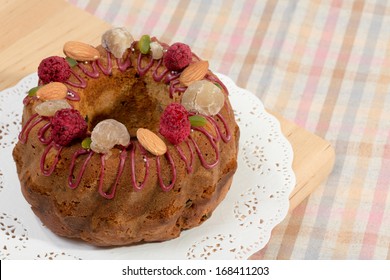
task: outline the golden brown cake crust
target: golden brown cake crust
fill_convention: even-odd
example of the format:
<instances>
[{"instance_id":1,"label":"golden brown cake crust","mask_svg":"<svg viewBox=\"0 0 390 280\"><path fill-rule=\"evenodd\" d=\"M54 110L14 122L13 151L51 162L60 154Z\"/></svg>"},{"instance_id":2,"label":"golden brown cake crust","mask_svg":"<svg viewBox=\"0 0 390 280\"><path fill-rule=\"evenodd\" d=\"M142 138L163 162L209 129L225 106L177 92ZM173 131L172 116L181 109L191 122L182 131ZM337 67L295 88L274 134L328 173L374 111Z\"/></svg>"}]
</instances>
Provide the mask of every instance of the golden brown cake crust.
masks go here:
<instances>
[{"instance_id":1,"label":"golden brown cake crust","mask_svg":"<svg viewBox=\"0 0 390 280\"><path fill-rule=\"evenodd\" d=\"M215 141L216 153L206 135L197 130L192 130L190 135L192 140L178 144L182 153L179 153L177 148L162 137L168 148L170 159L166 156L156 156L143 151L135 137L137 128L144 127L158 134L159 119L166 106L173 102L180 102L182 92L176 92L170 97L169 84L156 81L152 74L157 62L143 75L139 75L139 51L129 49L123 56L131 58L131 66L124 71L119 70L117 60L111 58L112 70L111 75L105 75L98 67L99 77L93 78L85 74L76 66L71 69L86 81L87 87L83 89L67 85L70 90L77 91L81 100L68 102L83 115L88 117L89 132L99 121L109 118L113 118L125 124L131 136L131 148L114 148L111 155L102 159L102 155L95 153L85 153L75 158L75 153L81 149L80 140L62 148L59 154L58 162L50 176L42 174L42 157L47 149L48 144L43 144L38 135L47 121L42 121L32 127L28 134L27 141L18 141L13 152L23 195L43 224L58 235L81 239L89 243L100 246L112 246L168 240L179 236L181 231L197 226L207 219L224 198L230 187L237 165L237 156L239 132L228 97L218 116L213 117L222 134L230 133L230 139ZM22 124L24 128L35 113L34 108L43 101L33 98L24 108ZM53 163L58 151L56 147L47 152L43 166L47 171ZM78 186L74 188L69 187L69 180L75 182L84 162L91 155ZM219 162L212 168L205 168L192 143L196 143L206 163L214 162L217 157ZM173 168L177 179L169 192L162 189L160 179L168 186L173 178ZM107 65L107 51L99 45L100 59L102 64ZM136 178L136 184L142 184L146 171L148 175L142 190L135 190L132 178ZM101 192L110 193L115 185L115 195L110 199L101 195ZM187 159L192 158L192 171L188 172L188 163L183 159L183 153ZM144 68L149 62L147 55L141 62ZM73 75L68 81L79 82ZM158 74L165 70L164 66L160 65ZM103 188L99 193L99 183ZM118 185L114 184L119 177ZM118 178L119 169L122 173ZM160 165L158 169L157 157ZM210 77L214 77L210 71Z\"/></svg>"}]
</instances>

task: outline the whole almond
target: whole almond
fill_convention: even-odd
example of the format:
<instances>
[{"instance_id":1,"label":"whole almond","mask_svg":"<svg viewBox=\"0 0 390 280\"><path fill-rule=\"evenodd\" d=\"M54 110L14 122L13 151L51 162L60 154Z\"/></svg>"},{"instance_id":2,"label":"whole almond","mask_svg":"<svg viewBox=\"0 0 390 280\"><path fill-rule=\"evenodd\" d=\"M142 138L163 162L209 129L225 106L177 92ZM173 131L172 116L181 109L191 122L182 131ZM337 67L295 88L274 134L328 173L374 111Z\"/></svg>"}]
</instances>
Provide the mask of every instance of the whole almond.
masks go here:
<instances>
[{"instance_id":1,"label":"whole almond","mask_svg":"<svg viewBox=\"0 0 390 280\"><path fill-rule=\"evenodd\" d=\"M89 45L85 43L74 41L69 41L64 44L63 51L65 55L78 61L92 61L96 60L100 58L100 54L98 50L90 45Z\"/></svg>"},{"instance_id":2,"label":"whole almond","mask_svg":"<svg viewBox=\"0 0 390 280\"><path fill-rule=\"evenodd\" d=\"M165 154L167 150L167 147L163 140L157 135L148 129L143 128L139 128L136 133L139 143L148 151L154 155L159 156Z\"/></svg>"},{"instance_id":3,"label":"whole almond","mask_svg":"<svg viewBox=\"0 0 390 280\"><path fill-rule=\"evenodd\" d=\"M52 82L50 83L45 85L41 87L37 90L36 94L38 98L44 101L49 100L56 100L65 99L67 95L68 91L67 87L63 83L57 82Z\"/></svg>"},{"instance_id":4,"label":"whole almond","mask_svg":"<svg viewBox=\"0 0 390 280\"><path fill-rule=\"evenodd\" d=\"M184 70L181 74L179 80L181 84L185 86L189 86L192 83L199 80L202 80L208 72L208 69L209 65L208 61L198 61L191 64L186 68Z\"/></svg>"}]
</instances>

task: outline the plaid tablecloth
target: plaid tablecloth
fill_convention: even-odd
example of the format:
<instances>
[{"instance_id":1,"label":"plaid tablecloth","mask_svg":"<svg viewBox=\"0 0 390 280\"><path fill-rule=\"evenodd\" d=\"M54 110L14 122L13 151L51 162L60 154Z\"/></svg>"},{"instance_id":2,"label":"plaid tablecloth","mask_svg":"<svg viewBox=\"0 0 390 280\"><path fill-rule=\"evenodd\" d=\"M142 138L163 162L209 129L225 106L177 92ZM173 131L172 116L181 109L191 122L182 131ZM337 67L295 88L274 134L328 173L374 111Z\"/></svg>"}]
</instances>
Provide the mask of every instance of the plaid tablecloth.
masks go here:
<instances>
[{"instance_id":1,"label":"plaid tablecloth","mask_svg":"<svg viewBox=\"0 0 390 280\"><path fill-rule=\"evenodd\" d=\"M67 0L72 4L89 12L116 26L126 26L137 39L144 34L152 34L169 43L180 41L189 44L201 57L208 59L213 70L228 75L240 86L249 90L259 97L268 109L279 112L288 119L331 142L336 149L336 161L334 170L328 180L290 214L273 232L269 245L252 257L256 259L390 259L390 24L390 1L310 0L292 1L288 0L244 1L219 0L199 1L150 0L146 1L108 0Z\"/></svg>"}]
</instances>

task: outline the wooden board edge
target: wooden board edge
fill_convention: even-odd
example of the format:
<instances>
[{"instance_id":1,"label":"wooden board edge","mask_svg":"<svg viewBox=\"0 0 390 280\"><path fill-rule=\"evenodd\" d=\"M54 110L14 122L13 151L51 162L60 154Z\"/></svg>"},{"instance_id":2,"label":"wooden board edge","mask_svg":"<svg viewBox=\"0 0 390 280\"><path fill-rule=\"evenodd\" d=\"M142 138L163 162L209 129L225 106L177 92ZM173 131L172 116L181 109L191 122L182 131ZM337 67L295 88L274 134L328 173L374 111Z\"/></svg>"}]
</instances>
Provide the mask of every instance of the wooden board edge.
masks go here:
<instances>
[{"instance_id":1,"label":"wooden board edge","mask_svg":"<svg viewBox=\"0 0 390 280\"><path fill-rule=\"evenodd\" d=\"M266 111L275 116L280 122L282 132L290 143L293 149L294 157L292 167L296 177L296 184L290 195L290 202L289 213L306 198L319 186L325 181L333 169L335 161L335 151L330 142L300 127L291 121L284 118L281 114L268 110Z\"/></svg>"},{"instance_id":2,"label":"wooden board edge","mask_svg":"<svg viewBox=\"0 0 390 280\"><path fill-rule=\"evenodd\" d=\"M312 177L301 186L299 186L299 189L296 187L290 196L290 203L289 212L291 212L304 200L314 192L316 188L318 188L321 184L325 182L328 177L331 173L333 169L335 161L335 151L333 147L329 143L329 146L322 152L323 160L322 164L318 165L318 170L321 172L313 173Z\"/></svg>"}]
</instances>

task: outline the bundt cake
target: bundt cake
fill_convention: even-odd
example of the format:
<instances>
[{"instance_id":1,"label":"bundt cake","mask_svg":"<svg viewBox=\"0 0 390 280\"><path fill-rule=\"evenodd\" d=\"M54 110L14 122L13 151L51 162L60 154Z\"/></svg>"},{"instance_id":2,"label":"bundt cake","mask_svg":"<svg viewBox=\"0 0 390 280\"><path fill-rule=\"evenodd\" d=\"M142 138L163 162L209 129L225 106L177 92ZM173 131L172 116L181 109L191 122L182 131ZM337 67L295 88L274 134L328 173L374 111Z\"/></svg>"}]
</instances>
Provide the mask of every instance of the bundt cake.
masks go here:
<instances>
[{"instance_id":1,"label":"bundt cake","mask_svg":"<svg viewBox=\"0 0 390 280\"><path fill-rule=\"evenodd\" d=\"M228 97L228 91L218 77L209 70L208 62L202 60L193 53L188 45L182 43L166 44L153 37L144 34L137 42L125 28L113 28L103 33L101 45L95 47L81 42L71 41L64 44L64 56L51 56L42 60L38 68L39 84L28 91L23 101L24 107L21 132L13 153L24 197L45 226L60 236L80 239L98 246L114 246L168 240L179 236L181 231L197 226L208 218L229 190L237 165L239 131Z\"/></svg>"}]
</instances>

